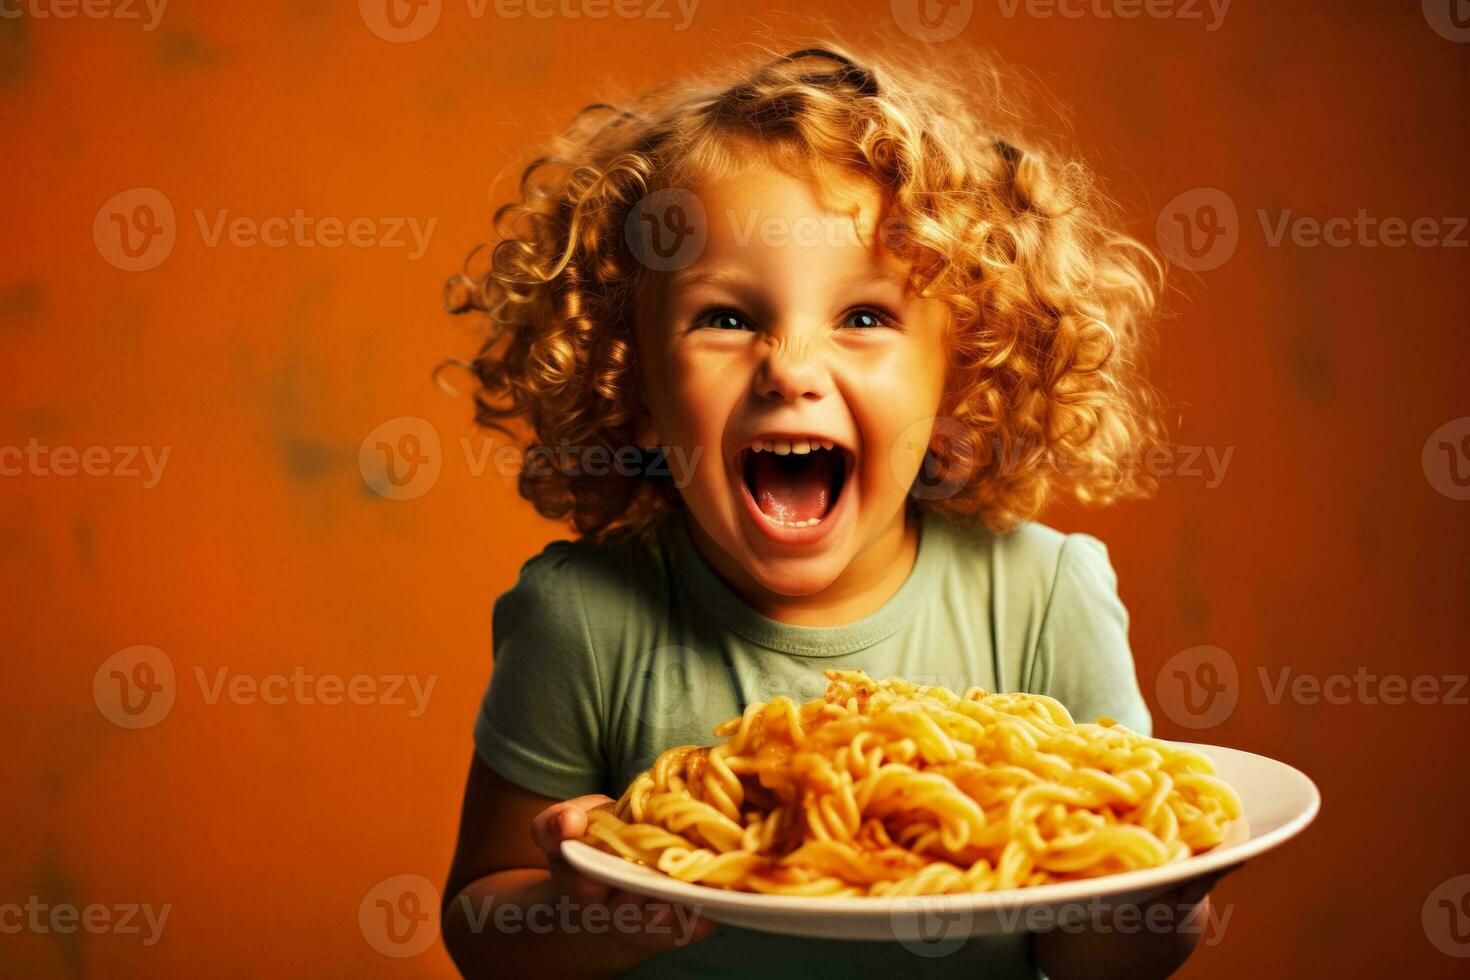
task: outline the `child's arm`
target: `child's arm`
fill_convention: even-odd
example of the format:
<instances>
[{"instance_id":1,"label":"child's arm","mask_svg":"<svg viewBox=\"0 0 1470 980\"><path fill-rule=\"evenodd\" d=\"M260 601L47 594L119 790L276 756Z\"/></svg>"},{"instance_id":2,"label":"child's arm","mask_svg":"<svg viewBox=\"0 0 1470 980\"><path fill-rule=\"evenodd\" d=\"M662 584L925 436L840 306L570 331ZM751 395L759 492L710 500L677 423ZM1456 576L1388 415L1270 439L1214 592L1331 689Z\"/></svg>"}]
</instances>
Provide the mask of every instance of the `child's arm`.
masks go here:
<instances>
[{"instance_id":1,"label":"child's arm","mask_svg":"<svg viewBox=\"0 0 1470 980\"><path fill-rule=\"evenodd\" d=\"M560 840L581 837L586 827L585 810L609 800L604 796L584 796L562 802L526 790L505 779L476 757L472 761L464 797L458 842L445 892L442 926L445 943L460 972L466 977L517 975L524 972L547 976L613 976L650 957L710 934L714 923L675 914L661 902L610 888L578 874L559 856ZM518 907L519 914L504 913L497 924L497 911L505 906ZM606 905L606 911L588 912L592 905Z\"/></svg>"},{"instance_id":2,"label":"child's arm","mask_svg":"<svg viewBox=\"0 0 1470 980\"><path fill-rule=\"evenodd\" d=\"M586 809L609 799L603 795L580 795L603 785L602 727L608 693L601 688L578 566L583 554L572 542L554 542L523 566L517 584L497 599L494 609L494 672L475 727L475 750L465 792L456 851L444 897L442 931L450 954L466 976L530 974L556 976L608 976L707 933L712 927L683 910L671 915L666 905L623 893L609 895L607 888L577 875L560 857L559 840L584 834Z\"/></svg>"}]
</instances>

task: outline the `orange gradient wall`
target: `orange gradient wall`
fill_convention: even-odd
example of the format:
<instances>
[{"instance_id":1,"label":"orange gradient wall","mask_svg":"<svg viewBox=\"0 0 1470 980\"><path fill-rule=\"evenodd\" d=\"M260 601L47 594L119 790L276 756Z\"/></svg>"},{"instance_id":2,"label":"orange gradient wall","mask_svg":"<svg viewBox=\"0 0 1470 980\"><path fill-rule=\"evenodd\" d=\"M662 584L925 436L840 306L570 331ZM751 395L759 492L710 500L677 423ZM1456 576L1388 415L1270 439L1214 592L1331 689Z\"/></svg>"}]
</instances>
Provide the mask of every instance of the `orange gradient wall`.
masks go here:
<instances>
[{"instance_id":1,"label":"orange gradient wall","mask_svg":"<svg viewBox=\"0 0 1470 980\"><path fill-rule=\"evenodd\" d=\"M137 902L171 910L160 935L27 928L0 934L0 976L453 975L441 945L403 959L380 954L358 911L384 879L415 873L440 884L448 863L475 712L490 670L490 607L526 557L566 530L537 518L493 467L478 474L468 401L430 382L437 362L475 349L471 326L441 313L439 291L510 191L530 146L618 81L640 90L765 28L803 27L776 11L706 0L684 15L591 18L572 0L547 17L448 0L421 8L439 19L417 40L378 3L168 4L155 24L141 1L99 18L59 0L0 0L0 208L5 232L0 277L0 448L35 449L0 480L5 679L0 684L0 903L115 907ZM940 58L952 46L990 46L1067 106L1069 138L1086 151L1146 242L1188 220L1195 250L1176 265L1155 371L1178 443L1155 501L1104 512L1057 508L1047 520L1103 537L1118 569L1141 681L1162 735L1233 745L1288 760L1319 781L1325 810L1307 835L1227 879L1215 894L1232 911L1224 941L1197 953L1186 976L1456 974L1443 918L1421 916L1432 891L1469 869L1465 704L1388 704L1355 691L1340 705L1273 691L1278 678L1365 673L1448 679L1466 667L1470 448L1465 247L1467 112L1470 49L1442 3L1234 4L1216 16L1102 16L1128 5L961 3L962 33L927 47L897 3L814 5L813 11ZM1391 245L1358 227L1317 245L1298 223L1358 216L1431 220L1437 243ZM1206 659L1236 670L1212 725L1196 729L1174 672ZM112 669L136 680L145 661L169 710L142 728L118 708ZM438 467L405 493L372 474L373 432L381 439ZM354 677L412 676L425 698L363 687ZM156 252L127 255L113 213ZM289 688L296 672L345 687L334 688Z\"/></svg>"}]
</instances>

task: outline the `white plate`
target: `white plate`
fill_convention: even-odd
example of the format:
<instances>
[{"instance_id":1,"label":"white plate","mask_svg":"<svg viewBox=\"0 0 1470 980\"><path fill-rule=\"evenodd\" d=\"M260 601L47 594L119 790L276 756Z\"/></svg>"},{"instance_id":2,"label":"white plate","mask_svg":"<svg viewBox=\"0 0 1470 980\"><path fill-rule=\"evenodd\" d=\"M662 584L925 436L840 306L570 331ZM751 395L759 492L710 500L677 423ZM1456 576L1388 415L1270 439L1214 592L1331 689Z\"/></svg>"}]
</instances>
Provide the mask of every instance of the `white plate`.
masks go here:
<instances>
[{"instance_id":1,"label":"white plate","mask_svg":"<svg viewBox=\"0 0 1470 980\"><path fill-rule=\"evenodd\" d=\"M1244 816L1232 824L1223 843L1207 852L1164 866L1069 882L989 892L903 897L817 897L770 895L721 889L684 882L578 841L563 841L562 854L576 870L609 885L692 907L714 921L764 931L817 938L933 941L936 919L945 938L1044 928L1082 916L1099 900L1115 906L1141 900L1189 878L1236 865L1284 843L1304 829L1319 812L1320 794L1310 779L1289 765L1258 755L1230 748L1188 743L1170 743L1202 751L1214 761L1218 775L1235 789L1244 803Z\"/></svg>"}]
</instances>

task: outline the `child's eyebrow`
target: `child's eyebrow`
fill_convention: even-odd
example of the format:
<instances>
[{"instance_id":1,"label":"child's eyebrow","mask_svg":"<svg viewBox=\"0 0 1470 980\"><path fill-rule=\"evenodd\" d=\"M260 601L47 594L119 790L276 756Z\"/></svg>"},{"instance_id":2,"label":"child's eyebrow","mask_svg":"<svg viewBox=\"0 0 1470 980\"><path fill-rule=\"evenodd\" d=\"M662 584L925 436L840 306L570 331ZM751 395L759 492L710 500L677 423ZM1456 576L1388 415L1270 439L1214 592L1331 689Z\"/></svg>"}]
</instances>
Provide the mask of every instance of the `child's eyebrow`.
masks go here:
<instances>
[{"instance_id":1,"label":"child's eyebrow","mask_svg":"<svg viewBox=\"0 0 1470 980\"><path fill-rule=\"evenodd\" d=\"M719 285L737 289L746 286L751 282L750 278L740 273L717 269L700 272L681 271L672 278L669 287L671 291L685 289L704 284Z\"/></svg>"},{"instance_id":2,"label":"child's eyebrow","mask_svg":"<svg viewBox=\"0 0 1470 980\"><path fill-rule=\"evenodd\" d=\"M843 281L842 285L852 286L867 285L892 285L902 288L907 286L907 278L893 271L878 269L873 269L854 275Z\"/></svg>"},{"instance_id":3,"label":"child's eyebrow","mask_svg":"<svg viewBox=\"0 0 1470 980\"><path fill-rule=\"evenodd\" d=\"M675 291L705 284L723 286L737 290L749 285L754 281L743 273L715 269L698 272L687 270L677 273L670 282L670 290ZM837 282L836 286L843 287L870 285L890 285L902 288L907 287L907 278L895 272L878 269L870 269L855 273Z\"/></svg>"}]
</instances>

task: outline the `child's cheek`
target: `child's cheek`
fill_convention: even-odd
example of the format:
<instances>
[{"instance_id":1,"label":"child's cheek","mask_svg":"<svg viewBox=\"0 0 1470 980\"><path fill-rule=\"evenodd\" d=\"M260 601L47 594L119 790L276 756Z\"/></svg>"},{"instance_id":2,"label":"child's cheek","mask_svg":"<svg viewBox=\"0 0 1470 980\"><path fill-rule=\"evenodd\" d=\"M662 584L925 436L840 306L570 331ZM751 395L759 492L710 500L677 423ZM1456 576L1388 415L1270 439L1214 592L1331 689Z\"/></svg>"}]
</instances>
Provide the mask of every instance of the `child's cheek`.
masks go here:
<instances>
[{"instance_id":1,"label":"child's cheek","mask_svg":"<svg viewBox=\"0 0 1470 980\"><path fill-rule=\"evenodd\" d=\"M891 348L861 364L853 374L847 388L852 394L850 400L866 437L872 437L875 444L865 449L883 453L894 447L894 440L918 424L933 419L941 400L944 369L940 353L895 343Z\"/></svg>"},{"instance_id":2,"label":"child's cheek","mask_svg":"<svg viewBox=\"0 0 1470 980\"><path fill-rule=\"evenodd\" d=\"M716 480L722 477L722 447L725 431L744 388L736 365L725 363L729 359L706 356L688 356L674 359L671 374L674 390L671 405L673 416L665 444L682 449L683 460L671 460L671 467L683 463L695 471L684 474L686 484L704 475Z\"/></svg>"},{"instance_id":3,"label":"child's cheek","mask_svg":"<svg viewBox=\"0 0 1470 980\"><path fill-rule=\"evenodd\" d=\"M942 349L897 342L850 374L844 387L862 436L865 463L862 467L863 490L870 501L877 503L904 497L921 467L933 431L943 392L944 367Z\"/></svg>"}]
</instances>

